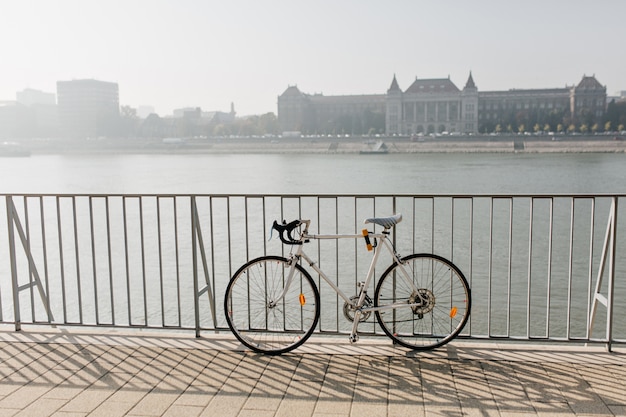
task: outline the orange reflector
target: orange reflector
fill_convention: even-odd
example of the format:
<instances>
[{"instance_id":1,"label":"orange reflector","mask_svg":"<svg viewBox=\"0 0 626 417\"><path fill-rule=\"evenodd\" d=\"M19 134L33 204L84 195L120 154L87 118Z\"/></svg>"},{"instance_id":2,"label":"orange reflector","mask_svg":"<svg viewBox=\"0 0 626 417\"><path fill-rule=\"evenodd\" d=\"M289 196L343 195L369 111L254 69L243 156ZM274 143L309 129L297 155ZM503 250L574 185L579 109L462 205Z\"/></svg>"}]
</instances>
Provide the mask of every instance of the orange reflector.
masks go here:
<instances>
[{"instance_id":1,"label":"orange reflector","mask_svg":"<svg viewBox=\"0 0 626 417\"><path fill-rule=\"evenodd\" d=\"M455 317L458 311L457 307L452 307L450 311L450 317L453 318Z\"/></svg>"},{"instance_id":2,"label":"orange reflector","mask_svg":"<svg viewBox=\"0 0 626 417\"><path fill-rule=\"evenodd\" d=\"M306 304L306 300L304 294L301 293L299 296L299 301L302 307L303 306Z\"/></svg>"}]
</instances>

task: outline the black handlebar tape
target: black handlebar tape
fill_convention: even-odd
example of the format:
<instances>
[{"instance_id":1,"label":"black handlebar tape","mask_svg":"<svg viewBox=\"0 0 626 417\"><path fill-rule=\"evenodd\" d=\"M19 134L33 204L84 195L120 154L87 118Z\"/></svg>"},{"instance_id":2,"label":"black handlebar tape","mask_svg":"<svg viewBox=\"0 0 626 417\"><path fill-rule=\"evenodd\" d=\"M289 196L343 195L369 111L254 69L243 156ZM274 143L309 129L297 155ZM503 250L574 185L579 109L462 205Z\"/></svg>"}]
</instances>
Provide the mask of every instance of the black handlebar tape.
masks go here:
<instances>
[{"instance_id":1,"label":"black handlebar tape","mask_svg":"<svg viewBox=\"0 0 626 417\"><path fill-rule=\"evenodd\" d=\"M293 230L301 224L300 220L295 220L289 223L285 224L280 224L275 220L273 224L273 228L279 232L279 237L282 242L286 244L297 245L303 243L294 239L291 234L292 234ZM285 231L288 234L286 239L284 235Z\"/></svg>"}]
</instances>

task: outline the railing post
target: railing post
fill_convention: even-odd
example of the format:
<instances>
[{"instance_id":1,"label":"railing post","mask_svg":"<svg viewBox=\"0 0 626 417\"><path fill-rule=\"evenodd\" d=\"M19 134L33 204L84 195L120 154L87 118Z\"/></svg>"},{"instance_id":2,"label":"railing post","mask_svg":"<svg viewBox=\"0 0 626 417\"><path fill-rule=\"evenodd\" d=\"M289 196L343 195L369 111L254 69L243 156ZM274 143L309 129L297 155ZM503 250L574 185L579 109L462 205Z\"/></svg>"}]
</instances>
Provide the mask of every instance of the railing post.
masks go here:
<instances>
[{"instance_id":1,"label":"railing post","mask_svg":"<svg viewBox=\"0 0 626 417\"><path fill-rule=\"evenodd\" d=\"M613 221L611 227L610 258L608 292L607 321L607 337L608 343L607 347L609 352L612 351L613 329L613 316L615 277L616 256L617 228L618 199L615 195L613 198Z\"/></svg>"},{"instance_id":2,"label":"railing post","mask_svg":"<svg viewBox=\"0 0 626 417\"><path fill-rule=\"evenodd\" d=\"M602 304L607 308L606 323L606 332L605 332L608 351L612 351L613 325L614 287L615 275L616 251L617 211L618 197L613 195L607 226L606 232L595 289L592 301L593 302L590 314L587 339L591 339L592 333L597 312L598 303ZM607 294L606 296L601 293L604 272L608 256L609 272Z\"/></svg>"},{"instance_id":3,"label":"railing post","mask_svg":"<svg viewBox=\"0 0 626 417\"><path fill-rule=\"evenodd\" d=\"M214 327L217 327L217 321L214 296L212 291L208 269L208 264L205 252L205 248L200 225L200 221L195 196L192 196L191 204L192 208L192 229L193 249L194 293L195 294L194 301L195 315L196 337L200 337L200 326L199 303L199 299L202 294L207 293L210 306L211 316L213 320ZM205 281L205 286L200 290L198 283L198 270L197 266L198 258L198 249L196 245L198 245L200 250L200 258L202 262Z\"/></svg>"},{"instance_id":4,"label":"railing post","mask_svg":"<svg viewBox=\"0 0 626 417\"><path fill-rule=\"evenodd\" d=\"M12 291L13 299L14 317L15 331L21 331L21 322L19 302L19 288L17 280L17 267L14 228L14 207L11 196L7 195L6 200L7 219L10 259L11 271Z\"/></svg>"},{"instance_id":5,"label":"railing post","mask_svg":"<svg viewBox=\"0 0 626 417\"><path fill-rule=\"evenodd\" d=\"M200 315L199 311L198 280L197 255L197 226L196 222L197 214L197 209L195 196L191 196L191 214L192 236L192 243L193 277L194 299L194 309L195 331L195 336L200 338Z\"/></svg>"}]
</instances>

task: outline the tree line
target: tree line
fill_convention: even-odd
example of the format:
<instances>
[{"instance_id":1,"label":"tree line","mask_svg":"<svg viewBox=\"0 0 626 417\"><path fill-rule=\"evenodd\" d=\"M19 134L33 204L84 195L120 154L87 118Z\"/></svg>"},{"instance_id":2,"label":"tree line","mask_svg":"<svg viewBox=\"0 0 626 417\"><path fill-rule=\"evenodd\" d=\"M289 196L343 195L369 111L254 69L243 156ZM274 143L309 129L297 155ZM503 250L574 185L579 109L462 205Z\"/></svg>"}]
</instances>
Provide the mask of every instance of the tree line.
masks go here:
<instances>
[{"instance_id":1,"label":"tree line","mask_svg":"<svg viewBox=\"0 0 626 417\"><path fill-rule=\"evenodd\" d=\"M576 121L566 110L554 109L548 112L537 110L512 111L500 120L496 121L483 121L479 127L480 133L545 133L549 132L560 133L580 133L584 134L620 131L624 131L626 127L626 101L617 102L613 99L608 105L604 116L599 120L589 111L583 111Z\"/></svg>"},{"instance_id":2,"label":"tree line","mask_svg":"<svg viewBox=\"0 0 626 417\"><path fill-rule=\"evenodd\" d=\"M192 118L188 117L176 118L165 118L153 113L142 119L138 118L135 110L127 106L122 106L120 114L120 136L133 137L212 137L249 136L272 134L280 134L276 115L272 112L261 115L257 115L238 118L226 118L218 113L211 118Z\"/></svg>"}]
</instances>

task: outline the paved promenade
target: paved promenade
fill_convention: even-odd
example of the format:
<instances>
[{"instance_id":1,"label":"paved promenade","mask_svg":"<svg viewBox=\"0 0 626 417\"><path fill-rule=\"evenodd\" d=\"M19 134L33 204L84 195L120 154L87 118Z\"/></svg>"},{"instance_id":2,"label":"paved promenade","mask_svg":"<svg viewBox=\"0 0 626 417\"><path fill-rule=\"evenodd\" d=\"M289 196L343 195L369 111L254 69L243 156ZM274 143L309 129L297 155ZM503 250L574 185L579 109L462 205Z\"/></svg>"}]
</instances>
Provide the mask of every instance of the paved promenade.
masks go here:
<instances>
[{"instance_id":1,"label":"paved promenade","mask_svg":"<svg viewBox=\"0 0 626 417\"><path fill-rule=\"evenodd\" d=\"M418 354L393 347L387 339L362 340L352 347L345 337L334 339L313 338L295 352L275 358L243 351L230 335L208 335L198 340L188 335L129 333L109 333L103 334L57 330L14 332L0 329L0 416L61 416L65 417L86 416L216 416L315 416L324 417L347 416L363 417L382 416L626 416L626 348L608 354L601 346L583 347L545 345L517 345L456 342L436 351Z\"/></svg>"}]
</instances>

